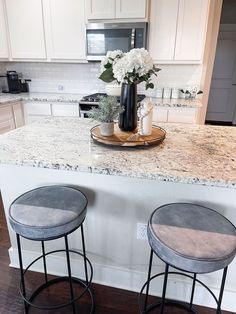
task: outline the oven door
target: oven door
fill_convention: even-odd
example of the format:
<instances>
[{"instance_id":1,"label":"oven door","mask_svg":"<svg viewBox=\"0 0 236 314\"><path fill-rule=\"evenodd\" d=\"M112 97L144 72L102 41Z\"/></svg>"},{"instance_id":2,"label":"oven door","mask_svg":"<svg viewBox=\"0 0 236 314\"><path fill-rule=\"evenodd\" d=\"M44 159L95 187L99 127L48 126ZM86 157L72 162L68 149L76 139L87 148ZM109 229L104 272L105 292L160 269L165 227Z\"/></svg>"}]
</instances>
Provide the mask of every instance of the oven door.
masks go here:
<instances>
[{"instance_id":1,"label":"oven door","mask_svg":"<svg viewBox=\"0 0 236 314\"><path fill-rule=\"evenodd\" d=\"M81 104L80 102L79 106L80 112L80 117L85 118L89 118L88 113L88 111L92 109L93 108L97 108L98 106L98 104L93 103L89 104L87 103Z\"/></svg>"},{"instance_id":2,"label":"oven door","mask_svg":"<svg viewBox=\"0 0 236 314\"><path fill-rule=\"evenodd\" d=\"M87 24L86 31L87 57L87 61L99 61L106 55L107 51L120 50L126 52L134 48L139 48L146 47L146 41L147 23L104 23L91 23Z\"/></svg>"}]
</instances>

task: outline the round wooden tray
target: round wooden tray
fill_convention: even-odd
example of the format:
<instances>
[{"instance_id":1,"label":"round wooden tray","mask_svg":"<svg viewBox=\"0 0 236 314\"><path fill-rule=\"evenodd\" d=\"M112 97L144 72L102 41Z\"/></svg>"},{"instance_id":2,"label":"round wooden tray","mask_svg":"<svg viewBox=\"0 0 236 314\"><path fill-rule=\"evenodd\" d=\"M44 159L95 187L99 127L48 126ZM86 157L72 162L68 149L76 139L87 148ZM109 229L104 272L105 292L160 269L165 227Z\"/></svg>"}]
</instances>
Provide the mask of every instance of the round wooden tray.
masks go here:
<instances>
[{"instance_id":1,"label":"round wooden tray","mask_svg":"<svg viewBox=\"0 0 236 314\"><path fill-rule=\"evenodd\" d=\"M137 133L131 132L124 132L119 129L118 124L119 123L115 123L114 129L114 135L110 136L102 136L100 132L100 125L97 125L90 130L91 134L91 137L96 141L103 144L108 145L128 147L144 146L157 145L161 143L165 138L166 134L166 131L160 127L152 125L152 134L148 136L142 136Z\"/></svg>"}]
</instances>

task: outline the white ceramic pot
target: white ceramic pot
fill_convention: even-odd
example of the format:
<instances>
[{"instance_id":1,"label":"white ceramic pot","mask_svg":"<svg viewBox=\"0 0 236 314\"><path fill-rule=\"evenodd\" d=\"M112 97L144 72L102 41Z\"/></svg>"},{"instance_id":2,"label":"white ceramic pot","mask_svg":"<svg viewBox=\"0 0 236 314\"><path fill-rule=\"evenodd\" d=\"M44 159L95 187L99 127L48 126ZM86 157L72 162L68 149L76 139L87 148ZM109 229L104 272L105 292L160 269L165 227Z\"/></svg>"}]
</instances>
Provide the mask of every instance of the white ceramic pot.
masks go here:
<instances>
[{"instance_id":1,"label":"white ceramic pot","mask_svg":"<svg viewBox=\"0 0 236 314\"><path fill-rule=\"evenodd\" d=\"M105 88L107 95L112 96L120 96L121 94L121 85L115 84L106 84Z\"/></svg>"},{"instance_id":2,"label":"white ceramic pot","mask_svg":"<svg viewBox=\"0 0 236 314\"><path fill-rule=\"evenodd\" d=\"M100 126L100 131L102 136L110 136L114 134L114 122L109 122L111 123L101 123Z\"/></svg>"}]
</instances>

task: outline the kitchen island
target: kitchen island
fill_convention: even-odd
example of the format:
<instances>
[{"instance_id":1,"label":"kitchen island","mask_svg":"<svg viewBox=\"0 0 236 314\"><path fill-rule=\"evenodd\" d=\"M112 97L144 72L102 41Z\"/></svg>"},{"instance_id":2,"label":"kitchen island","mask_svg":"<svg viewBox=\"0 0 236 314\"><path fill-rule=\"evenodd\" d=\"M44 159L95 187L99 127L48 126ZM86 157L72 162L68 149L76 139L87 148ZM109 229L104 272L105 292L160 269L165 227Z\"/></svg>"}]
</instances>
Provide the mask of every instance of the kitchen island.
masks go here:
<instances>
[{"instance_id":1,"label":"kitchen island","mask_svg":"<svg viewBox=\"0 0 236 314\"><path fill-rule=\"evenodd\" d=\"M149 246L146 240L140 239L136 229L142 224L146 223L152 211L160 205L173 202L192 202L214 208L236 224L236 127L207 126L176 124L159 124L168 132L165 141L159 146L143 148L116 148L99 145L90 138L90 130L96 123L88 119L72 118L49 118L40 122L17 129L0 137L0 185L6 216L12 201L24 192L43 185L58 184L75 184L87 195L89 203L85 226L87 250L94 267L94 282L135 291L139 291L146 278L149 255ZM230 265L222 308L236 312L236 260ZM190 295L191 282L174 276L168 283L168 297L188 300ZM37 243L26 240L22 242L24 260L26 264L39 255L40 247ZM50 273L62 275L65 271L65 260L60 256L48 257L48 269ZM221 272L199 276L216 294L219 290ZM194 303L215 307L215 303L204 289L199 287L196 292ZM11 245L9 252L12 266L18 267L18 263L15 236L9 226ZM76 232L70 236L70 245L75 249L81 250L80 235ZM46 243L47 250L60 248L63 243L59 240ZM79 266L83 261L72 260L74 275L81 275ZM160 294L163 282L157 280L156 285L152 287L153 294ZM163 263L156 258L153 270L157 272L163 271ZM42 271L42 264L35 265L34 270Z\"/></svg>"}]
</instances>

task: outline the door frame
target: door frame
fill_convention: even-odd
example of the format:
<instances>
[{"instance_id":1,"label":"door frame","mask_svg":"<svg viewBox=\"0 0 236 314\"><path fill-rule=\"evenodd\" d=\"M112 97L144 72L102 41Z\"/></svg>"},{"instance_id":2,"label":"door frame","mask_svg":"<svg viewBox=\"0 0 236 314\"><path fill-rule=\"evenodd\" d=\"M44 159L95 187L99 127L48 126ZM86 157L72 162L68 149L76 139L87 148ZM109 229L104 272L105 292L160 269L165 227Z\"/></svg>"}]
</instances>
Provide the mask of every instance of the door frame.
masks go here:
<instances>
[{"instance_id":1,"label":"door frame","mask_svg":"<svg viewBox=\"0 0 236 314\"><path fill-rule=\"evenodd\" d=\"M202 99L202 107L199 115L198 122L200 124L205 124L206 113L207 109L208 102L210 90L213 71L215 57L218 37L220 22L223 0L211 0L210 3L208 23L206 39L204 55L203 60L202 68L201 86L204 91Z\"/></svg>"}]
</instances>

